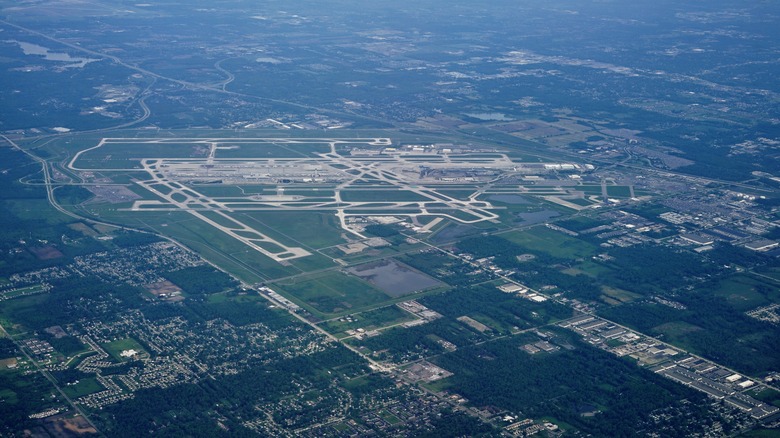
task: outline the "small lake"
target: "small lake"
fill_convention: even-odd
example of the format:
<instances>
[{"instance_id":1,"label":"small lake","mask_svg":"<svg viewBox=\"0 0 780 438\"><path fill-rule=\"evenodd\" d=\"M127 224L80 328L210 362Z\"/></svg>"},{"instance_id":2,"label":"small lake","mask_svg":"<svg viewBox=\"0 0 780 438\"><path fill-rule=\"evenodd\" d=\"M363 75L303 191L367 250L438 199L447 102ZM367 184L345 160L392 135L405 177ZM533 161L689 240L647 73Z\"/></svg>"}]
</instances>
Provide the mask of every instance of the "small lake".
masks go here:
<instances>
[{"instance_id":1,"label":"small lake","mask_svg":"<svg viewBox=\"0 0 780 438\"><path fill-rule=\"evenodd\" d=\"M99 59L72 57L68 53L51 52L48 48L38 45L30 43L17 41L11 41L20 47L25 55L43 56L44 60L70 63L70 65L64 66L68 68L81 68L89 63L99 61Z\"/></svg>"},{"instance_id":2,"label":"small lake","mask_svg":"<svg viewBox=\"0 0 780 438\"><path fill-rule=\"evenodd\" d=\"M515 120L508 117L504 114L495 112L496 113L465 113L466 116L480 120L487 121L510 121Z\"/></svg>"},{"instance_id":3,"label":"small lake","mask_svg":"<svg viewBox=\"0 0 780 438\"><path fill-rule=\"evenodd\" d=\"M395 298L438 286L443 285L441 282L409 267L392 260L385 260L378 262L365 264L348 269L348 272L370 283L380 289L388 295Z\"/></svg>"}]
</instances>

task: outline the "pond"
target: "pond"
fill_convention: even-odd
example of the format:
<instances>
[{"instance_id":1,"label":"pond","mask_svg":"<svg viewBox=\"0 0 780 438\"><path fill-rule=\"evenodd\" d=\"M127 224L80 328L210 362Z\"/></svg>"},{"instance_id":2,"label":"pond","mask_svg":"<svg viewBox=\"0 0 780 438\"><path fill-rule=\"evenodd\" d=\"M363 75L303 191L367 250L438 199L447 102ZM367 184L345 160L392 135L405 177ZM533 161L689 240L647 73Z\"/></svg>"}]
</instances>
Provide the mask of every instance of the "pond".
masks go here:
<instances>
[{"instance_id":1,"label":"pond","mask_svg":"<svg viewBox=\"0 0 780 438\"><path fill-rule=\"evenodd\" d=\"M385 260L366 264L350 268L346 271L370 283L378 288L388 295L395 298L439 286L443 285L443 283L396 261L392 260Z\"/></svg>"},{"instance_id":2,"label":"pond","mask_svg":"<svg viewBox=\"0 0 780 438\"><path fill-rule=\"evenodd\" d=\"M13 41L15 43L21 48L25 55L43 56L44 60L53 61L66 62L71 63L65 67L73 67L80 68L91 62L99 61L99 59L72 57L66 53L51 52L48 48L27 42Z\"/></svg>"}]
</instances>

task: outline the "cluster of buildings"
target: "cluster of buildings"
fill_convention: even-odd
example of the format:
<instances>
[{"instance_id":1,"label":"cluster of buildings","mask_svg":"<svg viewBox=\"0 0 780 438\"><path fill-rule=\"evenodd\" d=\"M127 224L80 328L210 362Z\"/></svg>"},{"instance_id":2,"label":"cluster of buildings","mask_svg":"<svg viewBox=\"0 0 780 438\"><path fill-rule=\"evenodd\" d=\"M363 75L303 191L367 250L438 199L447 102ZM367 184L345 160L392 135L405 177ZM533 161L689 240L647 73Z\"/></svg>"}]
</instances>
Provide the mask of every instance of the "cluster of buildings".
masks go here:
<instances>
[{"instance_id":1,"label":"cluster of buildings","mask_svg":"<svg viewBox=\"0 0 780 438\"><path fill-rule=\"evenodd\" d=\"M49 342L35 338L28 338L30 339L25 339L19 342L21 346L25 348L30 352L38 359L42 359L50 357L53 352L54 354L54 349Z\"/></svg>"},{"instance_id":2,"label":"cluster of buildings","mask_svg":"<svg viewBox=\"0 0 780 438\"><path fill-rule=\"evenodd\" d=\"M559 429L558 426L552 423L543 421L536 421L529 418L514 422L515 418L511 416L506 416L504 420L512 423L504 427L504 430L514 436L526 437L535 435L544 431L548 432L548 436L556 436L562 434Z\"/></svg>"},{"instance_id":3,"label":"cluster of buildings","mask_svg":"<svg viewBox=\"0 0 780 438\"><path fill-rule=\"evenodd\" d=\"M410 313L418 318L417 320L407 322L402 325L405 327L411 327L435 320L441 318L441 314L424 306L415 300L408 301L402 302L395 304L401 309Z\"/></svg>"},{"instance_id":4,"label":"cluster of buildings","mask_svg":"<svg viewBox=\"0 0 780 438\"><path fill-rule=\"evenodd\" d=\"M779 413L780 409L772 405L762 402L748 394L749 390L761 387L761 383L741 375L707 360L691 355L686 352L593 315L583 314L559 323L559 326L573 331L581 336L588 343L618 356L627 356L636 360L639 365L645 367L658 374L702 392L715 399L721 400L747 414L755 420L762 420Z\"/></svg>"},{"instance_id":5,"label":"cluster of buildings","mask_svg":"<svg viewBox=\"0 0 780 438\"><path fill-rule=\"evenodd\" d=\"M699 358L687 356L679 360L654 366L651 370L668 378L705 393L712 398L723 401L747 413L756 420L761 420L776 414L780 411L777 407L760 401L743 392L757 385L755 381Z\"/></svg>"},{"instance_id":6,"label":"cluster of buildings","mask_svg":"<svg viewBox=\"0 0 780 438\"><path fill-rule=\"evenodd\" d=\"M545 296L532 291L528 288L519 284L515 283L506 283L499 286L498 285L498 289L506 293L516 294L518 296L529 300L535 302L540 303L548 300L549 299Z\"/></svg>"},{"instance_id":7,"label":"cluster of buildings","mask_svg":"<svg viewBox=\"0 0 780 438\"><path fill-rule=\"evenodd\" d=\"M746 315L756 319L774 324L780 324L780 304L774 303L769 305L760 307L747 312L746 311Z\"/></svg>"},{"instance_id":8,"label":"cluster of buildings","mask_svg":"<svg viewBox=\"0 0 780 438\"><path fill-rule=\"evenodd\" d=\"M202 265L206 263L196 254L170 242L158 242L151 244L100 252L74 257L73 262L63 266L56 266L10 275L8 284L3 286L0 292L7 292L31 285L41 285L43 289L35 291L37 293L50 291L52 281L77 276L91 275L102 279L107 282L119 282L137 286L160 282L164 280L160 275L161 272L177 270Z\"/></svg>"},{"instance_id":9,"label":"cluster of buildings","mask_svg":"<svg viewBox=\"0 0 780 438\"><path fill-rule=\"evenodd\" d=\"M93 321L81 324L79 338L92 352L75 367L81 371L95 376L103 388L97 392L80 397L76 401L92 408L99 408L133 396L134 391L147 388L164 388L188 382L196 382L209 375L231 375L242 371L252 364L315 353L326 347L321 335L298 326L291 326L275 331L261 324L236 327L224 320L214 319L197 326L179 317L150 322L140 311L132 311L119 316L119 320L111 322ZM119 358L113 357L106 351L106 345L120 339L133 339L146 350L131 353L126 349L116 353ZM125 367L130 362L133 366Z\"/></svg>"},{"instance_id":10,"label":"cluster of buildings","mask_svg":"<svg viewBox=\"0 0 780 438\"><path fill-rule=\"evenodd\" d=\"M780 255L780 242L765 238L770 231L778 226L777 220L767 219L757 207L758 200L755 196L728 190L717 190L695 195L685 195L663 200L663 205L670 210L660 214L659 218L678 228L680 242L699 248L708 249L716 242L725 242L759 252L764 252L774 256Z\"/></svg>"},{"instance_id":11,"label":"cluster of buildings","mask_svg":"<svg viewBox=\"0 0 780 438\"><path fill-rule=\"evenodd\" d=\"M258 286L257 289L260 293L268 297L275 303L281 307L289 310L294 312L298 312L301 308L301 307L266 286Z\"/></svg>"}]
</instances>

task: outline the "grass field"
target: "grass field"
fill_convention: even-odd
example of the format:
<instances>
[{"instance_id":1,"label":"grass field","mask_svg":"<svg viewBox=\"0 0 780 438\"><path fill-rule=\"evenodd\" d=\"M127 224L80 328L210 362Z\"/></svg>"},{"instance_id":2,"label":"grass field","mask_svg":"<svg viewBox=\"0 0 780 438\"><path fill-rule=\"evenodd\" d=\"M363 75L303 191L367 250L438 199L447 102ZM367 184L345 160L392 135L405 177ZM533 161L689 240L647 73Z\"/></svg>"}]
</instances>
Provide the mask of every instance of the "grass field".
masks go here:
<instances>
[{"instance_id":1,"label":"grass field","mask_svg":"<svg viewBox=\"0 0 780 438\"><path fill-rule=\"evenodd\" d=\"M174 212L169 215L147 214L144 218L145 225L149 226L159 233L170 236L199 253L209 260L238 277L242 281L254 283L270 278L275 278L300 273L298 269L280 264L206 223L183 212Z\"/></svg>"},{"instance_id":2,"label":"grass field","mask_svg":"<svg viewBox=\"0 0 780 438\"><path fill-rule=\"evenodd\" d=\"M501 237L523 246L531 250L544 252L554 257L569 259L588 258L595 254L597 248L590 244L581 240L566 235L560 232L541 226L537 226L527 231L518 231L509 233L501 234Z\"/></svg>"},{"instance_id":3,"label":"grass field","mask_svg":"<svg viewBox=\"0 0 780 438\"><path fill-rule=\"evenodd\" d=\"M16 298L12 300L3 301L0 307L0 323L10 336L19 334L30 328L25 326L25 324L34 324L40 322L43 318L39 310L41 305L47 300L46 295L39 294L30 296Z\"/></svg>"},{"instance_id":4,"label":"grass field","mask_svg":"<svg viewBox=\"0 0 780 438\"><path fill-rule=\"evenodd\" d=\"M130 141L126 143L117 143L109 142L98 148L83 153L75 163L73 167L82 168L113 169L135 168L139 167L139 160L143 158L205 158L208 154L208 145L189 143L145 143L141 142L135 143Z\"/></svg>"},{"instance_id":5,"label":"grass field","mask_svg":"<svg viewBox=\"0 0 780 438\"><path fill-rule=\"evenodd\" d=\"M386 294L355 277L339 272L332 271L322 274L317 274L309 276L291 282L275 283L277 287L288 294L307 304L321 314L334 314L347 312L370 306L378 305L390 299Z\"/></svg>"},{"instance_id":6,"label":"grass field","mask_svg":"<svg viewBox=\"0 0 780 438\"><path fill-rule=\"evenodd\" d=\"M346 331L361 328L367 331L402 323L416 319L413 315L400 309L396 305L391 305L363 312L352 314L349 319L345 317L334 319L321 323L320 327L333 334L339 337L346 336Z\"/></svg>"},{"instance_id":7,"label":"grass field","mask_svg":"<svg viewBox=\"0 0 780 438\"><path fill-rule=\"evenodd\" d=\"M234 142L226 141L220 144L220 147L229 146L237 146L236 148L226 149L218 149L216 155L219 159L230 158L292 158L315 157L317 153L324 153L329 151L329 145L321 143L308 143L258 142Z\"/></svg>"},{"instance_id":8,"label":"grass field","mask_svg":"<svg viewBox=\"0 0 780 438\"><path fill-rule=\"evenodd\" d=\"M263 212L247 213L237 216L244 222L253 227L257 226L259 231L276 239L283 243L298 246L303 246L314 250L325 247L341 244L345 242L340 236L341 232L336 216L332 213L280 211L276 212Z\"/></svg>"},{"instance_id":9,"label":"grass field","mask_svg":"<svg viewBox=\"0 0 780 438\"><path fill-rule=\"evenodd\" d=\"M630 188L627 186L608 186L607 189L608 196L613 197L622 198L626 198L630 197Z\"/></svg>"},{"instance_id":10,"label":"grass field","mask_svg":"<svg viewBox=\"0 0 780 438\"><path fill-rule=\"evenodd\" d=\"M342 200L349 202L393 202L416 201L427 201L430 199L414 192L395 189L368 189L366 190L342 190L341 193Z\"/></svg>"},{"instance_id":11,"label":"grass field","mask_svg":"<svg viewBox=\"0 0 780 438\"><path fill-rule=\"evenodd\" d=\"M701 327L681 321L675 321L662 324L653 328L652 331L666 336L665 341L674 343L678 345L685 345L688 335L695 332L703 330Z\"/></svg>"},{"instance_id":12,"label":"grass field","mask_svg":"<svg viewBox=\"0 0 780 438\"><path fill-rule=\"evenodd\" d=\"M0 389L0 403L9 404L16 404L18 401L18 397L17 393L9 389Z\"/></svg>"},{"instance_id":13,"label":"grass field","mask_svg":"<svg viewBox=\"0 0 780 438\"><path fill-rule=\"evenodd\" d=\"M637 299L642 298L642 296L622 289L606 286L601 286L602 291L604 295L620 303L625 303L633 301Z\"/></svg>"},{"instance_id":14,"label":"grass field","mask_svg":"<svg viewBox=\"0 0 780 438\"><path fill-rule=\"evenodd\" d=\"M40 293L44 291L42 285L35 285L31 286L25 287L9 292L0 293L0 297L2 297L5 299L9 299L18 297L26 295L31 295L36 293Z\"/></svg>"},{"instance_id":15,"label":"grass field","mask_svg":"<svg viewBox=\"0 0 780 438\"><path fill-rule=\"evenodd\" d=\"M83 378L73 385L66 385L62 386L63 392L71 398L77 398L103 390L102 385L94 378Z\"/></svg>"},{"instance_id":16,"label":"grass field","mask_svg":"<svg viewBox=\"0 0 780 438\"><path fill-rule=\"evenodd\" d=\"M713 290L714 295L723 298L738 311L745 311L774 302L780 302L780 291L777 285L767 281L746 275L734 275L719 282L717 289Z\"/></svg>"},{"instance_id":17,"label":"grass field","mask_svg":"<svg viewBox=\"0 0 780 438\"><path fill-rule=\"evenodd\" d=\"M21 221L34 221L38 222L43 221L47 225L54 225L72 222L74 220L49 207L47 199L20 199L18 200L4 200L0 201L0 209L8 211Z\"/></svg>"},{"instance_id":18,"label":"grass field","mask_svg":"<svg viewBox=\"0 0 780 438\"><path fill-rule=\"evenodd\" d=\"M386 410L383 410L379 412L379 416L392 425L395 424L399 423L402 421L400 419L390 412Z\"/></svg>"}]
</instances>

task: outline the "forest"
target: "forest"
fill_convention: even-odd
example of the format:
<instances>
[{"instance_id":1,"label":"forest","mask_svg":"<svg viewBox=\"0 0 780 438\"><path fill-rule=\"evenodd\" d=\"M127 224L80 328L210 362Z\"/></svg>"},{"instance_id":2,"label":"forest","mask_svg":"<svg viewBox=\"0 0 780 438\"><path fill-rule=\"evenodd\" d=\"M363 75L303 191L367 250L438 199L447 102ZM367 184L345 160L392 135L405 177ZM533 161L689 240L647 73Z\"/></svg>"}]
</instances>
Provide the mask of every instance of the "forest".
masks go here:
<instances>
[{"instance_id":1,"label":"forest","mask_svg":"<svg viewBox=\"0 0 780 438\"><path fill-rule=\"evenodd\" d=\"M663 430L664 436L685 436L698 431L706 422L706 396L634 365L588 345L567 333L555 332L560 339L552 342L572 344L574 349L563 348L558 352L530 355L517 347L528 340L520 336L465 348L434 358L433 362L455 374L444 381L447 387L466 397L472 405L479 407L494 406L525 417L535 418L549 416L574 426L584 432L598 436L633 437L642 431ZM662 424L653 424L651 417L655 411L672 407L677 412Z\"/></svg>"}]
</instances>

